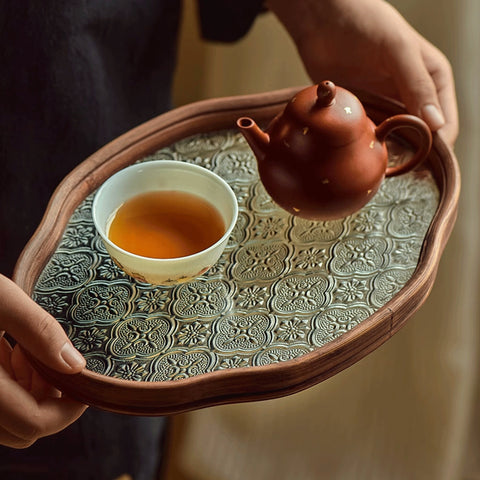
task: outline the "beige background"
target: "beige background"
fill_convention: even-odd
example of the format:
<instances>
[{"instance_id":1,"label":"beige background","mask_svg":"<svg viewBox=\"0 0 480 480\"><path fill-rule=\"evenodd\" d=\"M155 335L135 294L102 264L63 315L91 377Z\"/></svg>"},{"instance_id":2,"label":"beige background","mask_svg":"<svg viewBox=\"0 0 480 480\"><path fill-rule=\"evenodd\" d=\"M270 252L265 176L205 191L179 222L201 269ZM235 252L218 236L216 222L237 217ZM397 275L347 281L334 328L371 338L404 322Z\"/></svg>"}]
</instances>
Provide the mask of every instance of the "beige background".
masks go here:
<instances>
[{"instance_id":1,"label":"beige background","mask_svg":"<svg viewBox=\"0 0 480 480\"><path fill-rule=\"evenodd\" d=\"M194 480L284 480L351 480L469 480L480 479L480 433L478 385L479 321L479 217L480 109L479 87L480 67L480 1L472 0L396 0L392 2L417 29L449 57L455 71L461 120L461 133L455 150L463 173L462 193L458 221L442 260L435 286L427 302L402 331L371 355L352 367L321 384L304 392L278 400L206 409L177 417L182 421L181 435L175 445L171 478ZM233 46L207 45L199 41L191 2L183 2L187 6L176 86L175 100L178 105L207 98L265 91L309 82L297 57L294 46L274 17L268 14L258 19L248 37Z\"/></svg>"}]
</instances>

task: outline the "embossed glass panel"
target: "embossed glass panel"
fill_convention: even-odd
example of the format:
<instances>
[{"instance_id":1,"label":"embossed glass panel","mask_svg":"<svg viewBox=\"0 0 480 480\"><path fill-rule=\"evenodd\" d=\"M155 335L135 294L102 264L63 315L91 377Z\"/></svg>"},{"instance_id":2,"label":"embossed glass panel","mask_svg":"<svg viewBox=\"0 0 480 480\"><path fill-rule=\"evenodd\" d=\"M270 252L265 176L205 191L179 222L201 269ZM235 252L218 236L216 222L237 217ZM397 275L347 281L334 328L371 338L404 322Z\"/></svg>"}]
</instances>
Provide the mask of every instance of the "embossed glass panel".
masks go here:
<instances>
[{"instance_id":1,"label":"embossed glass panel","mask_svg":"<svg viewBox=\"0 0 480 480\"><path fill-rule=\"evenodd\" d=\"M171 287L155 287L130 279L111 261L94 229L91 214L92 194L79 205L70 220L60 243L37 282L34 294L36 301L58 319L75 345L85 356L89 370L113 377L137 381L173 381L212 371L266 365L299 357L330 342L358 325L395 296L412 276L418 262L423 240L438 206L439 194L436 184L428 171L423 170L385 180L377 194L368 205L348 218L332 222L314 222L292 217L274 204L259 181L254 157L240 133L227 130L186 138L141 160L146 161L166 159L195 163L213 170L227 180L236 194L240 210L238 222L223 256L210 271L192 282ZM409 150L401 148L393 156L395 161L403 161Z\"/></svg>"}]
</instances>

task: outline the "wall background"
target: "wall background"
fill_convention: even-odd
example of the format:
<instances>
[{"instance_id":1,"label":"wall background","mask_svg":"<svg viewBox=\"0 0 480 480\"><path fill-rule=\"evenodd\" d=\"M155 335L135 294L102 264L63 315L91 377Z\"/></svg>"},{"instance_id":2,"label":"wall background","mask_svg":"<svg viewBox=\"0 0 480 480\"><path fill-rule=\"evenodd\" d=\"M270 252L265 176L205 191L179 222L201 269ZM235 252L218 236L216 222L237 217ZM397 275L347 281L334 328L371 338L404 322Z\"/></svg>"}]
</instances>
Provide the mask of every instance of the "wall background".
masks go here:
<instances>
[{"instance_id":1,"label":"wall background","mask_svg":"<svg viewBox=\"0 0 480 480\"><path fill-rule=\"evenodd\" d=\"M212 408L176 417L176 425L180 426L170 471L170 479L197 480L273 479L328 480L429 480L480 480L480 447L479 344L479 257L480 223L478 218L480 166L480 99L478 83L480 76L480 28L480 2L476 0L396 0L392 2L417 30L444 52L451 61L455 73L461 121L461 132L455 149L462 171L462 193L457 224L442 259L435 286L427 302L401 332L374 353L340 374L307 391L280 400ZM207 45L198 39L193 2L184 2L186 8L174 100L179 105L206 98L252 93L310 83L296 55L294 46L275 18L270 13L260 17L247 37L235 45Z\"/></svg>"},{"instance_id":2,"label":"wall background","mask_svg":"<svg viewBox=\"0 0 480 480\"><path fill-rule=\"evenodd\" d=\"M185 6L174 97L174 101L178 105L202 99L267 91L290 86L311 84L296 53L295 46L279 22L270 13L259 16L248 35L236 44L224 44L206 43L199 39L199 35L195 10L195 2L185 1Z\"/></svg>"}]
</instances>

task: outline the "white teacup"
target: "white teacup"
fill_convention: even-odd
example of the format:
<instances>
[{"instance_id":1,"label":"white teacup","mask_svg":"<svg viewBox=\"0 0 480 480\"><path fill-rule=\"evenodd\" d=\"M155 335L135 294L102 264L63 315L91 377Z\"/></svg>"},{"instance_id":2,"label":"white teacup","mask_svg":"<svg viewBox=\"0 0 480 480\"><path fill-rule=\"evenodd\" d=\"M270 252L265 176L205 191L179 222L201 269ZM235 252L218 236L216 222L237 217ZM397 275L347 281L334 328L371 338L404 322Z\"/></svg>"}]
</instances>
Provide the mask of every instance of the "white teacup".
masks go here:
<instances>
[{"instance_id":1,"label":"white teacup","mask_svg":"<svg viewBox=\"0 0 480 480\"><path fill-rule=\"evenodd\" d=\"M223 252L237 220L238 210L237 200L230 186L220 177L211 171L199 166L179 161L161 160L135 164L123 169L107 179L97 192L93 202L92 213L95 226L103 241L108 252L115 263L130 276L142 282L157 285L171 285L192 280L204 273L216 263ZM199 196L217 208L225 224L225 232L221 238L208 248L191 255L175 258L150 258L131 253L115 245L108 237L108 230L117 210L128 200L140 194L160 190L187 192Z\"/></svg>"}]
</instances>

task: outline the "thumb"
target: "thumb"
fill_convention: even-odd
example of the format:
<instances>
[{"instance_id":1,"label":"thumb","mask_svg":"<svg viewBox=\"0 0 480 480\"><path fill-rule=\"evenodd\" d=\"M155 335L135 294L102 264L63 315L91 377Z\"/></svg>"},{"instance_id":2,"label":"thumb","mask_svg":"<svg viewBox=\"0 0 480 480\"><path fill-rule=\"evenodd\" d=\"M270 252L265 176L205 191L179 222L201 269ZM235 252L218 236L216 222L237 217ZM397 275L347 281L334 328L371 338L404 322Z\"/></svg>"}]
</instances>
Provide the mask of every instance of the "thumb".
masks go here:
<instances>
[{"instance_id":1,"label":"thumb","mask_svg":"<svg viewBox=\"0 0 480 480\"><path fill-rule=\"evenodd\" d=\"M29 297L25 292L12 281L0 274L0 330L5 330L27 351L37 359L51 368L62 373L77 373L85 367L85 358L75 349L58 322Z\"/></svg>"}]
</instances>

